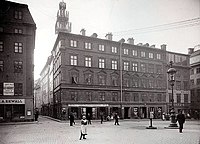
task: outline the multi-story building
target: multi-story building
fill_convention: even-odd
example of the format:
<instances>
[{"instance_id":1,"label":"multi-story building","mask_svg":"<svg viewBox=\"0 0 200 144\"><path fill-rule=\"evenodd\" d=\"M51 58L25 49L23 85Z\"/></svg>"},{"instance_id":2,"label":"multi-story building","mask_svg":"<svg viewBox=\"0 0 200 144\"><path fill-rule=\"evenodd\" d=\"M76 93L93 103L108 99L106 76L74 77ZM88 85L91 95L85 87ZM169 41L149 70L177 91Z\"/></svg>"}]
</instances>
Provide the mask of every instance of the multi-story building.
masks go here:
<instances>
[{"instance_id":1,"label":"multi-story building","mask_svg":"<svg viewBox=\"0 0 200 144\"><path fill-rule=\"evenodd\" d=\"M32 17L27 5L6 1L2 1L0 7L0 119L4 121L18 121L33 120L34 110L34 97L33 92L34 82L34 78L33 74L34 70L34 62L33 60L35 44L35 35L36 25Z\"/></svg>"},{"instance_id":2,"label":"multi-story building","mask_svg":"<svg viewBox=\"0 0 200 144\"><path fill-rule=\"evenodd\" d=\"M198 45L194 47L189 49L190 59L191 72L190 73L190 82L191 86L190 84L191 94L191 107L192 117L196 118L199 117L200 113L200 45Z\"/></svg>"},{"instance_id":3,"label":"multi-story building","mask_svg":"<svg viewBox=\"0 0 200 144\"><path fill-rule=\"evenodd\" d=\"M51 56L53 55L49 56L45 65L43 69L40 74L40 80L41 94L40 103L42 104L41 107L41 114L43 115L54 116L52 115L53 111L53 80L52 82L53 78L53 56Z\"/></svg>"},{"instance_id":4,"label":"multi-story building","mask_svg":"<svg viewBox=\"0 0 200 144\"><path fill-rule=\"evenodd\" d=\"M42 98L41 89L40 78L34 81L34 106L36 109L37 107L39 111L41 111L42 103Z\"/></svg>"},{"instance_id":5,"label":"multi-story building","mask_svg":"<svg viewBox=\"0 0 200 144\"><path fill-rule=\"evenodd\" d=\"M162 112L166 110L166 55L166 48L163 44L161 49L155 48L154 46L150 47L148 44L144 45L134 45L134 40L129 38L128 43L123 43L112 41L112 35L107 33L107 39L98 39L94 33L91 37L84 36L85 32L81 35L59 32L56 42L53 49L54 55L54 98L56 113L56 117L60 118L62 109L66 109L67 112L74 112L76 117L79 119L82 113L90 113L95 118L99 118L100 112L104 112L104 115L109 115L115 112L121 112L122 108L122 118L129 118L138 117L147 118L150 111L155 111L156 117L160 117Z\"/></svg>"},{"instance_id":6,"label":"multi-story building","mask_svg":"<svg viewBox=\"0 0 200 144\"><path fill-rule=\"evenodd\" d=\"M175 83L173 89L174 89L173 98L172 97L172 90L169 82L167 80L167 102L168 110L171 108L172 104L172 100L174 100L174 108L177 113L179 110L183 110L185 114L190 113L191 96L190 95L190 83L189 85L190 79L190 68L189 59L189 55L185 54L176 53L172 52L167 52L166 56L167 60L167 64L168 63L171 61L173 62L173 66L177 71L175 75Z\"/></svg>"}]
</instances>

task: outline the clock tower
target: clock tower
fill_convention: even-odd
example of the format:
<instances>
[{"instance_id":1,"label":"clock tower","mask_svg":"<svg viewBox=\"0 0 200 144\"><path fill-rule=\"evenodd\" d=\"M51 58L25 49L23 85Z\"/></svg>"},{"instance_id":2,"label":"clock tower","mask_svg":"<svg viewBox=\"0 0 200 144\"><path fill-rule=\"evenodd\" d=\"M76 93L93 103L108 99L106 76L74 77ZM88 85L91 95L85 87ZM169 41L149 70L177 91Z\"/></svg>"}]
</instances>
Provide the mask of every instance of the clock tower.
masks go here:
<instances>
[{"instance_id":1,"label":"clock tower","mask_svg":"<svg viewBox=\"0 0 200 144\"><path fill-rule=\"evenodd\" d=\"M59 3L59 9L57 13L57 20L55 26L55 33L58 34L59 32L63 32L70 33L71 31L71 23L69 21L69 13L70 12L66 11L66 3L62 1L62 2Z\"/></svg>"}]
</instances>

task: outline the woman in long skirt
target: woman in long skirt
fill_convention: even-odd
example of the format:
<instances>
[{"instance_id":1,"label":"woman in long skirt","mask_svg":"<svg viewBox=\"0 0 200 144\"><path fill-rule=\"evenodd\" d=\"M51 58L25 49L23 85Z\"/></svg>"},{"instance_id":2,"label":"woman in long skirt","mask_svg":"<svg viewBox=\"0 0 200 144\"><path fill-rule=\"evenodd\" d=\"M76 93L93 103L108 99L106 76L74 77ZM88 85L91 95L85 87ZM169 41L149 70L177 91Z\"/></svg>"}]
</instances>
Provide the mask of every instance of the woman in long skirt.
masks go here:
<instances>
[{"instance_id":1,"label":"woman in long skirt","mask_svg":"<svg viewBox=\"0 0 200 144\"><path fill-rule=\"evenodd\" d=\"M83 136L83 139L87 139L85 137L87 134L87 123L86 116L83 116L83 117L81 121L81 133L80 140L81 140Z\"/></svg>"}]
</instances>

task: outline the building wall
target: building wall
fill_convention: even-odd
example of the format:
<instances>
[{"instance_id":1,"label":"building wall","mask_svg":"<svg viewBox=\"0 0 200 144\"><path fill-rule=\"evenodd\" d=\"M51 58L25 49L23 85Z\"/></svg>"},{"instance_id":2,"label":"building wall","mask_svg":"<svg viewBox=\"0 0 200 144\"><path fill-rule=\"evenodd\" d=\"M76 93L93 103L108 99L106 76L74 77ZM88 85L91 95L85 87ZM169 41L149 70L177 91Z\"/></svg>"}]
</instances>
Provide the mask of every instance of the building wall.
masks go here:
<instances>
[{"instance_id":1,"label":"building wall","mask_svg":"<svg viewBox=\"0 0 200 144\"><path fill-rule=\"evenodd\" d=\"M198 118L200 114L200 58L199 60L200 52L200 47L198 44L194 49L193 47L192 53L190 55L190 64L191 68L190 73L190 82L191 86L190 84L191 94L191 103L192 115L194 118Z\"/></svg>"},{"instance_id":2,"label":"building wall","mask_svg":"<svg viewBox=\"0 0 200 144\"><path fill-rule=\"evenodd\" d=\"M7 10L5 11L1 11L0 32L0 40L3 45L3 50L0 51L0 59L3 63L3 71L0 71L0 85L1 89L0 94L1 104L0 102L1 112L1 119L8 121L17 120L15 121L28 120L33 120L34 111L33 110L33 95L34 79L33 75L34 69L33 58L35 43L35 32L36 26L30 13L27 5L21 4L6 1L1 3L2 10ZM5 88L4 85L6 83L10 83L14 84L14 94L10 94L6 95L3 92ZM16 61L21 61L23 65L14 66ZM17 101L8 101L10 99ZM16 43L19 43L17 48ZM22 52L21 50L20 46L22 48ZM8 102L4 103L6 101Z\"/></svg>"},{"instance_id":3,"label":"building wall","mask_svg":"<svg viewBox=\"0 0 200 144\"><path fill-rule=\"evenodd\" d=\"M120 53L119 49L121 44L117 42L77 35L64 33L59 33L58 37L53 50L55 55L54 62L54 82L55 102L58 107L56 111L61 112L63 108L69 110L69 112L76 107L78 108L77 113L81 114L85 108L89 110L88 106L94 108L96 112L95 118L98 118L101 106L96 104L101 104L105 109L105 114L110 115L113 108L114 107L118 108L118 112L120 112L120 105L122 102L122 108L124 112L123 117L132 118L134 117L134 107L138 107L138 112L143 111L139 116L142 117L142 113L146 113L144 117L147 117L150 110L154 109L155 113L161 108L162 112L166 111L166 83L163 83L166 79L165 67L166 51L159 49L141 46L127 44L123 44L121 49L122 55L122 62L126 61L129 62L129 70L123 70L123 99L121 103L120 88ZM71 55L77 55L77 65L74 66L70 64ZM88 56L92 58L91 67L85 67L85 57ZM98 58L105 58L105 68L99 68ZM111 69L111 60L116 60L118 64L116 70ZM93 47L89 50L84 48L84 42L90 42ZM150 80L154 81L153 86L149 86L149 82L141 83L140 79ZM77 47L70 47L70 40L77 40ZM136 61L138 65L137 71L133 71L131 64ZM105 45L105 51L99 51L98 47L99 43ZM110 47L114 46L118 48L118 53L112 53ZM105 84L101 84L99 80L99 76L105 76ZM86 78L88 74L92 75L91 84L88 84ZM143 73L139 64L146 64L146 69ZM132 50L134 49L138 51L138 56L132 56ZM117 85L114 86L111 78L116 77L117 81ZM140 51L145 51L146 57L142 58L140 55ZM86 97L90 92L92 96L92 100L88 101ZM117 100L113 100L112 96L113 92L116 92ZM129 49L129 54L127 55L123 54L124 49ZM133 81L138 78L138 86L134 86ZM149 53L154 53L154 59L149 58ZM157 73L157 65L161 67L161 71ZM161 59L155 58L155 57L158 52L160 55ZM152 68L150 66L154 67L152 72L148 71ZM105 97L102 101L102 97L105 93ZM56 117L62 117L59 113ZM75 84L73 84L73 80L75 80ZM87 106L84 106L85 102ZM158 113L161 113L160 109Z\"/></svg>"}]
</instances>

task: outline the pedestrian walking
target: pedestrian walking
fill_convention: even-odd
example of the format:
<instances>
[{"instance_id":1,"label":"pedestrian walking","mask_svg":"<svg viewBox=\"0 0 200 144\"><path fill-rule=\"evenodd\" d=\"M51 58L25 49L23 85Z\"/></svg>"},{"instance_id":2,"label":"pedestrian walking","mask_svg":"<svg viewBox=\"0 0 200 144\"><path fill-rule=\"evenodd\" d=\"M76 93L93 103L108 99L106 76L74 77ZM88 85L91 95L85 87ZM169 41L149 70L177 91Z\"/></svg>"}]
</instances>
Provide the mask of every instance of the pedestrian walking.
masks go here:
<instances>
[{"instance_id":1,"label":"pedestrian walking","mask_svg":"<svg viewBox=\"0 0 200 144\"><path fill-rule=\"evenodd\" d=\"M165 113L163 112L162 116L162 120L165 121Z\"/></svg>"},{"instance_id":2,"label":"pedestrian walking","mask_svg":"<svg viewBox=\"0 0 200 144\"><path fill-rule=\"evenodd\" d=\"M91 116L89 112L87 116L88 124L88 125L91 124Z\"/></svg>"},{"instance_id":3,"label":"pedestrian walking","mask_svg":"<svg viewBox=\"0 0 200 144\"><path fill-rule=\"evenodd\" d=\"M75 124L74 120L74 116L72 112L71 112L69 117L70 121L70 126L74 126L72 125Z\"/></svg>"},{"instance_id":4,"label":"pedestrian walking","mask_svg":"<svg viewBox=\"0 0 200 144\"><path fill-rule=\"evenodd\" d=\"M180 109L178 116L177 114L177 120L179 124L179 132L182 133L183 125L185 122L185 116Z\"/></svg>"},{"instance_id":5,"label":"pedestrian walking","mask_svg":"<svg viewBox=\"0 0 200 144\"><path fill-rule=\"evenodd\" d=\"M36 108L35 111L35 121L38 122L39 112L38 108Z\"/></svg>"},{"instance_id":6,"label":"pedestrian walking","mask_svg":"<svg viewBox=\"0 0 200 144\"><path fill-rule=\"evenodd\" d=\"M86 116L83 116L81 122L81 129L80 133L81 132L80 140L81 140L83 136L83 139L86 139L85 135L86 137L87 134L87 123Z\"/></svg>"},{"instance_id":7,"label":"pedestrian walking","mask_svg":"<svg viewBox=\"0 0 200 144\"><path fill-rule=\"evenodd\" d=\"M104 116L103 112L100 112L101 124L103 123L103 116Z\"/></svg>"},{"instance_id":8,"label":"pedestrian walking","mask_svg":"<svg viewBox=\"0 0 200 144\"><path fill-rule=\"evenodd\" d=\"M119 125L118 118L119 120L119 117L117 113L116 112L114 116L115 122L115 126L116 124Z\"/></svg>"}]
</instances>

